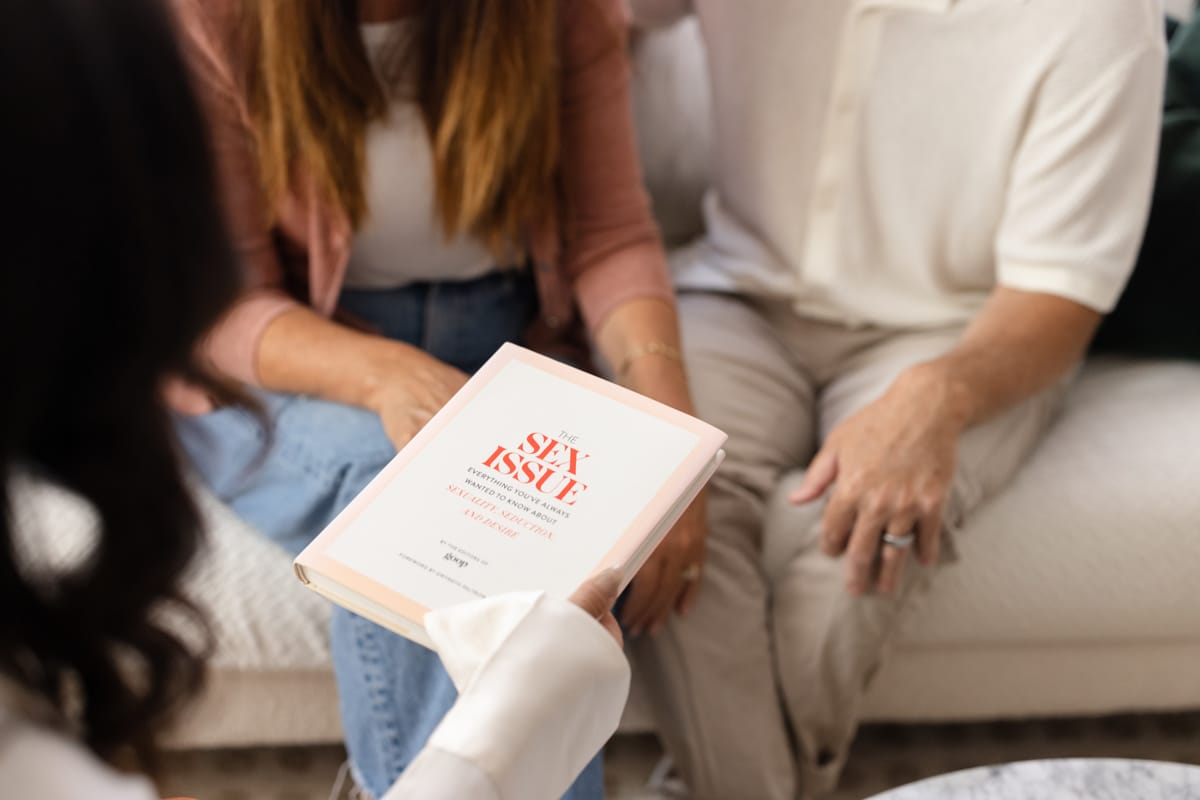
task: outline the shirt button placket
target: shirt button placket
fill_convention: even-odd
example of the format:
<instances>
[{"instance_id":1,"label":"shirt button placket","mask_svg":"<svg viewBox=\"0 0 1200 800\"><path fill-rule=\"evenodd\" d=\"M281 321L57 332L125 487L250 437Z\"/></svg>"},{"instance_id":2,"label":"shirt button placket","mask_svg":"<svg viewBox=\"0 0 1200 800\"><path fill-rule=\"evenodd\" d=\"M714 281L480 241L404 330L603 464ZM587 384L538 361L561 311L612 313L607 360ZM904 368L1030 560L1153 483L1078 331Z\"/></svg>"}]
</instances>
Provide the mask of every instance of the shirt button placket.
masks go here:
<instances>
[{"instance_id":1,"label":"shirt button placket","mask_svg":"<svg viewBox=\"0 0 1200 800\"><path fill-rule=\"evenodd\" d=\"M832 92L814 178L805 260L801 268L801 281L823 284L831 281L837 269L836 226L835 222L841 184L854 121L857 116L859 92L854 84L860 79L853 60L859 54L857 30L860 23L861 9L852 8L844 26L835 61Z\"/></svg>"}]
</instances>

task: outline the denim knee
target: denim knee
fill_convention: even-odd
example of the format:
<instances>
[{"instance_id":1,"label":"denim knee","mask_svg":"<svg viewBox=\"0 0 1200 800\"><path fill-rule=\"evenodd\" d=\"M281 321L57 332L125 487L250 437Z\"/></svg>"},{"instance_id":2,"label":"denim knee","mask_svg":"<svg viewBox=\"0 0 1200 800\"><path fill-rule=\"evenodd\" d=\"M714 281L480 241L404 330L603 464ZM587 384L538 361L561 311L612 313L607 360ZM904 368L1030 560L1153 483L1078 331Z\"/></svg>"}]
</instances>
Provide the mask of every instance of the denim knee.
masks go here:
<instances>
[{"instance_id":1,"label":"denim knee","mask_svg":"<svg viewBox=\"0 0 1200 800\"><path fill-rule=\"evenodd\" d=\"M251 412L241 409L224 409L199 417L178 419L177 428L183 448L204 482L242 518L295 555L357 495L396 453L377 415L367 410L308 397L264 392L257 395L265 413L265 423L257 420Z\"/></svg>"}]
</instances>

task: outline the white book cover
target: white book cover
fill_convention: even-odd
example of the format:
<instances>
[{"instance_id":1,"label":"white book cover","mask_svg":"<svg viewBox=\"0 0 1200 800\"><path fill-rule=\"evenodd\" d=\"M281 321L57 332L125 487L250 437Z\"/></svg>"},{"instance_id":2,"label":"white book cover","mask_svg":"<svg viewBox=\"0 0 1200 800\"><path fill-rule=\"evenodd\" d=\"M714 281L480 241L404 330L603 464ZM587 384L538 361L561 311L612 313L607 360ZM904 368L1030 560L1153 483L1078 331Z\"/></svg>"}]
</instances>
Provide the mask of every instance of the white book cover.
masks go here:
<instances>
[{"instance_id":1,"label":"white book cover","mask_svg":"<svg viewBox=\"0 0 1200 800\"><path fill-rule=\"evenodd\" d=\"M428 647L422 624L428 610L510 591L541 590L566 598L588 577L611 566L621 570L627 583L719 465L726 436L708 424L609 382L508 343L460 391L294 562L299 579L336 602Z\"/></svg>"}]
</instances>

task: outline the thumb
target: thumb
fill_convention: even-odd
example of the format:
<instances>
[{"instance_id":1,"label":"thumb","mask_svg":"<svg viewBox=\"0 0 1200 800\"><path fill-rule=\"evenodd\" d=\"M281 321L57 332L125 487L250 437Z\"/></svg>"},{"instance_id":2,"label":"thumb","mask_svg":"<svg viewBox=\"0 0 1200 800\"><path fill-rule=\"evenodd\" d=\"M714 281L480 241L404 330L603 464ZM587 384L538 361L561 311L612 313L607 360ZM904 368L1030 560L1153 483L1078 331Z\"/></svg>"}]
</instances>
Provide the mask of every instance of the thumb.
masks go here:
<instances>
[{"instance_id":1,"label":"thumb","mask_svg":"<svg viewBox=\"0 0 1200 800\"><path fill-rule=\"evenodd\" d=\"M821 496L835 480L837 473L837 460L835 455L832 451L823 449L812 461L801 485L789 495L788 500L795 505L800 505L812 502Z\"/></svg>"},{"instance_id":2,"label":"thumb","mask_svg":"<svg viewBox=\"0 0 1200 800\"><path fill-rule=\"evenodd\" d=\"M617 568L609 568L590 578L581 585L570 598L571 602L575 604L588 614L598 619L609 612L619 596L622 574Z\"/></svg>"}]
</instances>

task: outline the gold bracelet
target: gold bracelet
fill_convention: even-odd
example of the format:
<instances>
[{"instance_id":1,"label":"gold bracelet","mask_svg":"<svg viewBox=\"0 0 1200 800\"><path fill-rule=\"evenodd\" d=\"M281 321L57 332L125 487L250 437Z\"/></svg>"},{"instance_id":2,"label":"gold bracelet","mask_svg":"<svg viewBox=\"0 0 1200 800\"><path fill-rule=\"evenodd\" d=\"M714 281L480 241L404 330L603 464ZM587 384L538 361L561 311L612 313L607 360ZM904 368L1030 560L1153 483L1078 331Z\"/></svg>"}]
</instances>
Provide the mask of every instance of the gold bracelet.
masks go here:
<instances>
[{"instance_id":1,"label":"gold bracelet","mask_svg":"<svg viewBox=\"0 0 1200 800\"><path fill-rule=\"evenodd\" d=\"M654 340L636 347L629 353L625 357L618 368L617 375L622 376L626 375L635 362L646 356L654 355L663 357L680 364L684 363L682 353L675 347L662 341Z\"/></svg>"}]
</instances>

